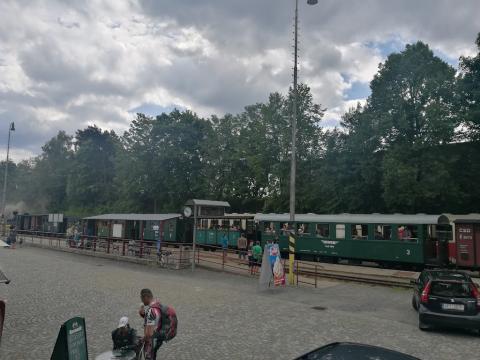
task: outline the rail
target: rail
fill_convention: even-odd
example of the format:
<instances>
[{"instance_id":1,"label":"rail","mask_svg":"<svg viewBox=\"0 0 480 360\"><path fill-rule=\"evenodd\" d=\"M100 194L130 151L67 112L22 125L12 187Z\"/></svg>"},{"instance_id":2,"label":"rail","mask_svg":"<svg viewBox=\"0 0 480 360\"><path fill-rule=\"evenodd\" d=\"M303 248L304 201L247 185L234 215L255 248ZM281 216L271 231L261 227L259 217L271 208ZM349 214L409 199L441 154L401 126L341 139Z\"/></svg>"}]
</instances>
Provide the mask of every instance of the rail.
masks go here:
<instances>
[{"instance_id":1,"label":"rail","mask_svg":"<svg viewBox=\"0 0 480 360\"><path fill-rule=\"evenodd\" d=\"M294 264L294 273L297 284L301 284L313 286L317 289L318 283L318 279L330 279L377 285L406 288L411 288L410 277L401 277L386 275L380 273L376 274L369 274L357 272L327 269L320 264L296 260Z\"/></svg>"}]
</instances>

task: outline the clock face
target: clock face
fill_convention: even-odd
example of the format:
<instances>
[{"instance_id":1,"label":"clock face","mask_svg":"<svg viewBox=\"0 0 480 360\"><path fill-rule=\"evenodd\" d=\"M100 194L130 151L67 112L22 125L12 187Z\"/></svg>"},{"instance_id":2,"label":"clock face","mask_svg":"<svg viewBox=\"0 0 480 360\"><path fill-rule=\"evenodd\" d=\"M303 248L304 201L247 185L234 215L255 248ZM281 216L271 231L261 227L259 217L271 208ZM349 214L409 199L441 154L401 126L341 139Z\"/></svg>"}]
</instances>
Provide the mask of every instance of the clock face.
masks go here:
<instances>
[{"instance_id":1,"label":"clock face","mask_svg":"<svg viewBox=\"0 0 480 360\"><path fill-rule=\"evenodd\" d=\"M192 209L189 207L185 207L184 209L184 213L185 217L190 217L192 214Z\"/></svg>"}]
</instances>

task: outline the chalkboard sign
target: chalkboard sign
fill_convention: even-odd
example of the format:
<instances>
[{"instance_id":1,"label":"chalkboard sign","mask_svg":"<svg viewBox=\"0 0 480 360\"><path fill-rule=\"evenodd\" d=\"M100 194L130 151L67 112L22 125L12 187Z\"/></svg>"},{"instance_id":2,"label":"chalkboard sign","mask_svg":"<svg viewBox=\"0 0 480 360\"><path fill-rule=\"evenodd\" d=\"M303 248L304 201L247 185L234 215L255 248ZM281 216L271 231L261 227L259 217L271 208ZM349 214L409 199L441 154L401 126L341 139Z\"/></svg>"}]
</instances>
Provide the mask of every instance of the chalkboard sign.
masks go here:
<instances>
[{"instance_id":1,"label":"chalkboard sign","mask_svg":"<svg viewBox=\"0 0 480 360\"><path fill-rule=\"evenodd\" d=\"M79 317L75 317L65 322L61 327L51 359L52 360L88 360L88 356L86 334L85 319Z\"/></svg>"}]
</instances>

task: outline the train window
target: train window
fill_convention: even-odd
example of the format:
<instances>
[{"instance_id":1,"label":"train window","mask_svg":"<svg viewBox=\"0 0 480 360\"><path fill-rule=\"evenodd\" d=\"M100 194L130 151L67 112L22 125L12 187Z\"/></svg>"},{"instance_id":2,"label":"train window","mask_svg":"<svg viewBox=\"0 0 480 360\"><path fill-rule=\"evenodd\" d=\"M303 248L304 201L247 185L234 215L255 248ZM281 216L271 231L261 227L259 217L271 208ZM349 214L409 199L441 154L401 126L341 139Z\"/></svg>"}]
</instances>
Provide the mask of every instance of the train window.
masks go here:
<instances>
[{"instance_id":1,"label":"train window","mask_svg":"<svg viewBox=\"0 0 480 360\"><path fill-rule=\"evenodd\" d=\"M375 230L374 239L377 240L391 240L392 229L390 225L375 225Z\"/></svg>"},{"instance_id":2,"label":"train window","mask_svg":"<svg viewBox=\"0 0 480 360\"><path fill-rule=\"evenodd\" d=\"M275 232L275 223L273 222L264 222L264 232L270 234Z\"/></svg>"},{"instance_id":3,"label":"train window","mask_svg":"<svg viewBox=\"0 0 480 360\"><path fill-rule=\"evenodd\" d=\"M351 225L351 235L353 240L364 240L368 239L368 225L362 224L354 224L356 225Z\"/></svg>"},{"instance_id":4,"label":"train window","mask_svg":"<svg viewBox=\"0 0 480 360\"><path fill-rule=\"evenodd\" d=\"M297 233L300 235L309 235L309 224L307 223L300 223L298 224L297 225Z\"/></svg>"},{"instance_id":5,"label":"train window","mask_svg":"<svg viewBox=\"0 0 480 360\"><path fill-rule=\"evenodd\" d=\"M398 227L397 234L398 240L403 241L417 242L418 240L418 227L414 225L399 225Z\"/></svg>"},{"instance_id":6,"label":"train window","mask_svg":"<svg viewBox=\"0 0 480 360\"><path fill-rule=\"evenodd\" d=\"M230 226L230 220L220 220L219 223L219 228L223 229L224 230L228 229Z\"/></svg>"},{"instance_id":7,"label":"train window","mask_svg":"<svg viewBox=\"0 0 480 360\"><path fill-rule=\"evenodd\" d=\"M231 224L231 229L237 231L241 229L242 228L241 224L241 220L233 220L233 222Z\"/></svg>"},{"instance_id":8,"label":"train window","mask_svg":"<svg viewBox=\"0 0 480 360\"><path fill-rule=\"evenodd\" d=\"M218 227L218 220L211 220L209 225L209 229L217 229Z\"/></svg>"},{"instance_id":9,"label":"train window","mask_svg":"<svg viewBox=\"0 0 480 360\"><path fill-rule=\"evenodd\" d=\"M284 235L288 235L289 233L293 228L292 224L290 223L282 223L281 233Z\"/></svg>"},{"instance_id":10,"label":"train window","mask_svg":"<svg viewBox=\"0 0 480 360\"><path fill-rule=\"evenodd\" d=\"M315 232L317 237L324 238L328 238L329 236L329 224L317 224L316 226L316 230Z\"/></svg>"},{"instance_id":11,"label":"train window","mask_svg":"<svg viewBox=\"0 0 480 360\"><path fill-rule=\"evenodd\" d=\"M437 226L433 225L430 227L435 228L435 232L434 235L429 235L433 238L435 238L442 242L448 242L452 241L453 238L452 229L450 225L441 225Z\"/></svg>"},{"instance_id":12,"label":"train window","mask_svg":"<svg viewBox=\"0 0 480 360\"><path fill-rule=\"evenodd\" d=\"M343 224L337 224L336 227L336 238L339 239L345 239L345 225Z\"/></svg>"}]
</instances>

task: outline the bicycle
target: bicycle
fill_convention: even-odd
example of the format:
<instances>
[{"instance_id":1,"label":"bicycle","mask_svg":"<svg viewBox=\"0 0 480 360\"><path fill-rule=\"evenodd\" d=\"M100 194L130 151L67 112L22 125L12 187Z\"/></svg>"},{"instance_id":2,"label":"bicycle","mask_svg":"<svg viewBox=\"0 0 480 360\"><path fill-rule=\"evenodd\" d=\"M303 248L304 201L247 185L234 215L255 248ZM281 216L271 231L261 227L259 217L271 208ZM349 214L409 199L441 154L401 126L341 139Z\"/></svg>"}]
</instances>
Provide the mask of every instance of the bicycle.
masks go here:
<instances>
[{"instance_id":1,"label":"bicycle","mask_svg":"<svg viewBox=\"0 0 480 360\"><path fill-rule=\"evenodd\" d=\"M157 253L157 263L160 267L165 268L169 267L169 266L173 265L173 263L170 258L173 253L169 250L159 250L161 251Z\"/></svg>"}]
</instances>

